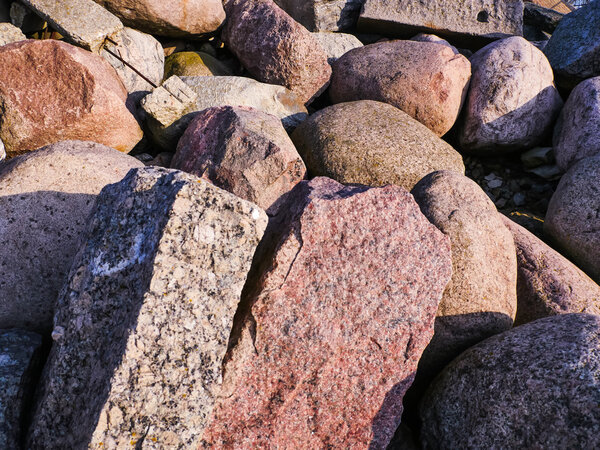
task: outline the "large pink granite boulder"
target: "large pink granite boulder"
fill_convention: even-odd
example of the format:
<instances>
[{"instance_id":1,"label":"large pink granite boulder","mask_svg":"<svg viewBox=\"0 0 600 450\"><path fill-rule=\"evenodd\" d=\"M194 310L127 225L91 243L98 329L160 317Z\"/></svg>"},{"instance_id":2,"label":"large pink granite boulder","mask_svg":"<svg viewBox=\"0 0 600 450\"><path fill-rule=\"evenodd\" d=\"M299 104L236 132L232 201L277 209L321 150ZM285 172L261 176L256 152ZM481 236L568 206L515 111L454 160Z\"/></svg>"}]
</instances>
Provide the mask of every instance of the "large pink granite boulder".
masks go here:
<instances>
[{"instance_id":1,"label":"large pink granite boulder","mask_svg":"<svg viewBox=\"0 0 600 450\"><path fill-rule=\"evenodd\" d=\"M223 386L204 436L205 445L225 448L386 448L400 422L403 395L412 381L420 355L432 336L434 316L443 290L451 275L450 243L423 215L408 192L399 187L367 188L363 186L345 186L326 178L317 178L309 182L301 182L283 200L278 214L271 220L243 294L242 311L232 334L230 352L225 360Z\"/></svg>"},{"instance_id":2,"label":"large pink granite boulder","mask_svg":"<svg viewBox=\"0 0 600 450\"><path fill-rule=\"evenodd\" d=\"M369 45L349 51L332 65L333 71L329 92L333 104L358 100L374 100L388 103L402 110L426 126L440 136L444 135L455 123L466 95L471 74L471 67L469 62L464 56L454 53L450 47L436 43L398 40L383 42Z\"/></svg>"},{"instance_id":3,"label":"large pink granite boulder","mask_svg":"<svg viewBox=\"0 0 600 450\"><path fill-rule=\"evenodd\" d=\"M327 88L331 74L331 68L327 61L327 54L308 30L294 20L271 0L231 0L226 4L227 20L222 36L224 41L248 71L261 82L285 86L300 97L303 102L309 103Z\"/></svg>"}]
</instances>

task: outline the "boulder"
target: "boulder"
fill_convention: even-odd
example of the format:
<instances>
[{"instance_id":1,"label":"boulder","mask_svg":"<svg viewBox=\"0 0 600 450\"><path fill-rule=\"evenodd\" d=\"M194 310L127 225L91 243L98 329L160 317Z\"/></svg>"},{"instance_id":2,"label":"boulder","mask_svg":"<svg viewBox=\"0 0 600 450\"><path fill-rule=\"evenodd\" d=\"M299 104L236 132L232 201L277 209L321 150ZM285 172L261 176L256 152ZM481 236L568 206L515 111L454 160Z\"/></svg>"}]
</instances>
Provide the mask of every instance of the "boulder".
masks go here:
<instances>
[{"instance_id":1,"label":"boulder","mask_svg":"<svg viewBox=\"0 0 600 450\"><path fill-rule=\"evenodd\" d=\"M199 176L226 190L267 210L282 195L289 191L305 177L306 168L288 135L283 127L279 118L251 108L224 106L205 109L195 117L180 140L171 167Z\"/></svg>"},{"instance_id":2,"label":"boulder","mask_svg":"<svg viewBox=\"0 0 600 450\"><path fill-rule=\"evenodd\" d=\"M349 51L355 48L363 47L363 45L359 39L353 35L344 33L322 32L314 32L312 35L324 49L327 55L328 64L332 64L339 58Z\"/></svg>"},{"instance_id":3,"label":"boulder","mask_svg":"<svg viewBox=\"0 0 600 450\"><path fill-rule=\"evenodd\" d=\"M364 0L275 0L276 3L297 21L311 31L341 31L354 28L361 8Z\"/></svg>"},{"instance_id":4,"label":"boulder","mask_svg":"<svg viewBox=\"0 0 600 450\"><path fill-rule=\"evenodd\" d=\"M332 105L312 115L296 129L292 135L292 139L312 176L327 176L341 183L358 183L373 186L396 184L408 190L427 174L437 170L453 170L463 174L465 169L461 155L426 127L418 122L402 111L388 104L367 100Z\"/></svg>"},{"instance_id":5,"label":"boulder","mask_svg":"<svg viewBox=\"0 0 600 450\"><path fill-rule=\"evenodd\" d=\"M552 127L563 105L562 100L553 82L553 71L543 53L533 45L520 37L511 37L490 44L474 54L471 60L473 71L470 88L465 107L464 119L459 132L460 148L466 151L483 155L526 150L540 144L552 131Z\"/></svg>"},{"instance_id":6,"label":"boulder","mask_svg":"<svg viewBox=\"0 0 600 450\"><path fill-rule=\"evenodd\" d=\"M564 16L564 12L562 13L548 7L544 7L533 2L526 1L524 4L524 23L527 25L532 26L541 31L552 34ZM569 9L566 13L572 12Z\"/></svg>"},{"instance_id":7,"label":"boulder","mask_svg":"<svg viewBox=\"0 0 600 450\"><path fill-rule=\"evenodd\" d=\"M493 337L471 348L450 364L436 380L422 403L421 416L423 423L421 434L423 449L449 448L576 448L599 448L600 440L600 353L597 348L600 337L600 316L584 314L565 314L537 320Z\"/></svg>"},{"instance_id":8,"label":"boulder","mask_svg":"<svg viewBox=\"0 0 600 450\"><path fill-rule=\"evenodd\" d=\"M429 42L436 43L448 46L456 54L460 53L458 49L452 45L447 41L433 34L419 33L411 38L410 40L420 42Z\"/></svg>"},{"instance_id":9,"label":"boulder","mask_svg":"<svg viewBox=\"0 0 600 450\"><path fill-rule=\"evenodd\" d=\"M259 249L245 291L238 323L232 335L230 352L226 359L223 386L204 436L204 446L216 448L386 448L400 422L403 395L412 380L420 354L430 338L437 304L452 272L448 240L423 217L411 196L401 187L367 188L363 186L343 186L327 178L317 178L309 182L302 182L284 198L278 214L272 219Z\"/></svg>"},{"instance_id":10,"label":"boulder","mask_svg":"<svg viewBox=\"0 0 600 450\"><path fill-rule=\"evenodd\" d=\"M514 324L519 325L553 315L580 312L600 315L600 287L572 263L531 233L505 216L500 214L504 225L512 232L516 248L518 269L517 274L517 312Z\"/></svg>"},{"instance_id":11,"label":"boulder","mask_svg":"<svg viewBox=\"0 0 600 450\"><path fill-rule=\"evenodd\" d=\"M561 113L561 119L556 125L554 137L554 146L557 165L564 171L576 162L584 158L600 154L600 76L581 82L570 94Z\"/></svg>"},{"instance_id":12,"label":"boulder","mask_svg":"<svg viewBox=\"0 0 600 450\"><path fill-rule=\"evenodd\" d=\"M318 96L327 88L331 74L331 68L327 62L327 55L309 31L294 20L271 0L230 0L226 5L227 21L222 34L223 40L250 74L262 82L284 86L296 93L303 103L308 104Z\"/></svg>"},{"instance_id":13,"label":"boulder","mask_svg":"<svg viewBox=\"0 0 600 450\"><path fill-rule=\"evenodd\" d=\"M583 159L574 164L561 179L549 204L544 224L544 231L564 253L593 279L600 284L600 229L597 224L600 216L600 196L598 196L600 175L600 155L592 157Z\"/></svg>"},{"instance_id":14,"label":"boulder","mask_svg":"<svg viewBox=\"0 0 600 450\"><path fill-rule=\"evenodd\" d=\"M402 110L426 126L439 136L444 135L453 125L457 118L466 95L472 68L469 62L463 55L457 55L447 46L435 43L408 41L386 41L351 50L335 62L332 67L333 71L329 92L332 103L338 103L359 100L374 100L388 103Z\"/></svg>"},{"instance_id":15,"label":"boulder","mask_svg":"<svg viewBox=\"0 0 600 450\"><path fill-rule=\"evenodd\" d=\"M128 111L125 104L127 93L121 81L112 67L99 56L63 42L54 40L27 40L0 47L0 102L2 106L2 120L0 124L0 136L10 157L33 150L42 146L69 139L90 140L109 146L124 152L130 151L144 135L133 115Z\"/></svg>"},{"instance_id":16,"label":"boulder","mask_svg":"<svg viewBox=\"0 0 600 450\"><path fill-rule=\"evenodd\" d=\"M255 206L193 176L169 169L145 168L130 171L122 182L108 186L101 193L88 224L87 232L58 301L53 333L54 343L42 377L26 448L45 448L49 442L55 448L125 448L133 447L196 448L212 408L221 380L221 368L240 295L256 247L267 223L267 216Z\"/></svg>"},{"instance_id":17,"label":"boulder","mask_svg":"<svg viewBox=\"0 0 600 450\"><path fill-rule=\"evenodd\" d=\"M206 53L200 52L185 51L174 53L165 59L165 79L175 75L180 77L187 76L228 76L233 74L231 70L223 63L214 57Z\"/></svg>"},{"instance_id":18,"label":"boulder","mask_svg":"<svg viewBox=\"0 0 600 450\"><path fill-rule=\"evenodd\" d=\"M0 166L0 297L0 329L16 327L46 333L51 330L55 302L74 257L88 217L97 195L105 185L120 181L131 168L142 167L141 163L134 158L102 145L90 142L68 141L58 143L12 159Z\"/></svg>"},{"instance_id":19,"label":"boulder","mask_svg":"<svg viewBox=\"0 0 600 450\"><path fill-rule=\"evenodd\" d=\"M27 39L26 37L20 29L10 23L2 22L4 23L0 23L0 46L15 42L18 42Z\"/></svg>"}]
</instances>

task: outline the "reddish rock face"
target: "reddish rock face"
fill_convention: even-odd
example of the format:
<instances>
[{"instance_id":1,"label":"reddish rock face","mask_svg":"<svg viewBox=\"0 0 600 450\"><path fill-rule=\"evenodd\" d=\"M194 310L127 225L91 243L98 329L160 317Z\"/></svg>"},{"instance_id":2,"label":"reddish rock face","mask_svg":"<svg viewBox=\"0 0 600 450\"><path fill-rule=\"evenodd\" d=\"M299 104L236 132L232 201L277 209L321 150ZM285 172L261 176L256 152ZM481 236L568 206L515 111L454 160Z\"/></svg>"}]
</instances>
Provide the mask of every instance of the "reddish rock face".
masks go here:
<instances>
[{"instance_id":1,"label":"reddish rock face","mask_svg":"<svg viewBox=\"0 0 600 450\"><path fill-rule=\"evenodd\" d=\"M223 39L247 70L261 82L285 86L299 96L305 103L309 103L327 88L331 74L331 69L327 61L327 54L308 30L294 20L271 0L230 0L226 7L227 21L222 35Z\"/></svg>"},{"instance_id":2,"label":"reddish rock face","mask_svg":"<svg viewBox=\"0 0 600 450\"><path fill-rule=\"evenodd\" d=\"M449 240L427 221L408 192L399 187L367 188L363 186L345 186L326 178L317 178L309 182L302 182L281 200L279 212L271 221L247 283L226 359L223 386L204 436L205 446L252 448L386 448L400 422L403 395L412 381L420 355L433 334L433 321L442 292L452 274Z\"/></svg>"},{"instance_id":3,"label":"reddish rock face","mask_svg":"<svg viewBox=\"0 0 600 450\"><path fill-rule=\"evenodd\" d=\"M0 103L1 107L0 136L10 157L64 140L84 140L97 142L124 152L130 151L142 137L142 131L135 119L125 106L127 93L115 70L99 56L63 42L52 40L37 41L28 40L0 47Z\"/></svg>"}]
</instances>

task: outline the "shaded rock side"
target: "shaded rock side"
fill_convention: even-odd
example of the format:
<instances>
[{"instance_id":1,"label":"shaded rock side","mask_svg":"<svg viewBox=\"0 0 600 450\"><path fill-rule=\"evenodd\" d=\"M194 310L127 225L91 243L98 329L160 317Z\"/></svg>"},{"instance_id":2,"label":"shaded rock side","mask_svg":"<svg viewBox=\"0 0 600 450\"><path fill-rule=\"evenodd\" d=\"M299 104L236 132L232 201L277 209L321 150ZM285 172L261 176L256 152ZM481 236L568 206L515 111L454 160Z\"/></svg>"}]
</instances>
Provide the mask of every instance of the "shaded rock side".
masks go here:
<instances>
[{"instance_id":1,"label":"shaded rock side","mask_svg":"<svg viewBox=\"0 0 600 450\"><path fill-rule=\"evenodd\" d=\"M153 448L192 448L200 438L221 380L221 366L234 316L254 251L266 226L266 215L255 206L193 176L169 169L146 168L132 170L122 182L108 186L101 193L89 224L86 242L81 246L58 302L53 333L54 344L42 378L27 448L120 448L134 446Z\"/></svg>"},{"instance_id":2,"label":"shaded rock side","mask_svg":"<svg viewBox=\"0 0 600 450\"><path fill-rule=\"evenodd\" d=\"M358 16L364 0L275 0L276 3L297 21L311 31L341 31L353 28L357 22Z\"/></svg>"},{"instance_id":3,"label":"shaded rock side","mask_svg":"<svg viewBox=\"0 0 600 450\"><path fill-rule=\"evenodd\" d=\"M232 336L232 345L225 367L224 381L211 422L205 433L204 445L208 447L272 448L367 448L384 449L390 441L400 421L403 394L411 382L421 352L431 337L433 321L439 298L450 276L450 256L448 240L424 218L408 192L396 186L369 189L363 186L343 186L327 178L317 178L309 182L302 182L286 196L277 216L272 219L256 259L251 280L245 288L243 312Z\"/></svg>"}]
</instances>

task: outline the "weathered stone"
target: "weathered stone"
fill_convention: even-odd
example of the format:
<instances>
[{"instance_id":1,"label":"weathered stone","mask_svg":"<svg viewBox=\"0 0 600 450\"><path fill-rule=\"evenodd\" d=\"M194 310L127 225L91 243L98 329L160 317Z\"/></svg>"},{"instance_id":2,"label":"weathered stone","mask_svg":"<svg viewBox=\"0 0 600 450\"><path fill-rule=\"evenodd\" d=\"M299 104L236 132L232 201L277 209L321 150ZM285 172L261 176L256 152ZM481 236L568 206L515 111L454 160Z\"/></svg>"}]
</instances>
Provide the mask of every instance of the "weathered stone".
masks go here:
<instances>
[{"instance_id":1,"label":"weathered stone","mask_svg":"<svg viewBox=\"0 0 600 450\"><path fill-rule=\"evenodd\" d=\"M233 75L232 71L224 64L220 61L207 53L197 52L186 51L174 53L168 57L165 62L165 79L174 75L181 77L186 76L228 76Z\"/></svg>"},{"instance_id":2,"label":"weathered stone","mask_svg":"<svg viewBox=\"0 0 600 450\"><path fill-rule=\"evenodd\" d=\"M564 16L564 14L552 9L548 8L526 1L524 4L524 23L527 25L531 25L542 31L549 33L553 33L557 26Z\"/></svg>"},{"instance_id":3,"label":"weathered stone","mask_svg":"<svg viewBox=\"0 0 600 450\"><path fill-rule=\"evenodd\" d=\"M239 327L234 328L231 351L226 361L223 385L210 423L205 432L205 445L217 448L386 448L399 424L402 409L402 396L412 380L419 356L430 338L437 303L450 276L450 254L448 240L423 217L411 196L401 187L367 188L363 186L343 186L327 178L317 178L309 182L302 182L283 200L278 214L271 221L246 287Z\"/></svg>"},{"instance_id":4,"label":"weathered stone","mask_svg":"<svg viewBox=\"0 0 600 450\"><path fill-rule=\"evenodd\" d=\"M363 2L363 0L275 0L276 3L297 21L311 31L341 31L354 28Z\"/></svg>"},{"instance_id":5,"label":"weathered stone","mask_svg":"<svg viewBox=\"0 0 600 450\"><path fill-rule=\"evenodd\" d=\"M12 159L0 166L0 328L11 328L16 327L46 333L51 329L55 301L69 270L96 196L105 185L120 181L131 168L143 166L136 159L99 144L89 142L68 141L58 143Z\"/></svg>"},{"instance_id":6,"label":"weathered stone","mask_svg":"<svg viewBox=\"0 0 600 450\"><path fill-rule=\"evenodd\" d=\"M194 107L199 95L193 90L177 76L172 76L160 86L154 89L151 94L144 97L141 102L141 106L148 115L162 126L167 127L183 116L185 111Z\"/></svg>"},{"instance_id":7,"label":"weathered stone","mask_svg":"<svg viewBox=\"0 0 600 450\"><path fill-rule=\"evenodd\" d=\"M52 40L28 40L0 47L0 100L2 115L0 126L0 138L4 143L9 156L33 150L42 146L69 139L91 140L128 153L139 141L143 134L133 115L128 111L125 104L127 93L113 68L99 56L63 42Z\"/></svg>"},{"instance_id":8,"label":"weathered stone","mask_svg":"<svg viewBox=\"0 0 600 450\"><path fill-rule=\"evenodd\" d=\"M41 363L41 351L42 337L35 333L16 329L14 330L0 330L0 447L7 450L21 448L22 437L25 431L22 427L25 422L26 409L33 393L36 373Z\"/></svg>"},{"instance_id":9,"label":"weathered stone","mask_svg":"<svg viewBox=\"0 0 600 450\"><path fill-rule=\"evenodd\" d=\"M187 38L217 30L224 20L225 16L221 0L94 0L118 16L128 26L150 34L172 37L180 37Z\"/></svg>"},{"instance_id":10,"label":"weathered stone","mask_svg":"<svg viewBox=\"0 0 600 450\"><path fill-rule=\"evenodd\" d=\"M18 42L27 39L26 37L20 29L10 23L0 23L0 46L15 42Z\"/></svg>"},{"instance_id":11,"label":"weathered stone","mask_svg":"<svg viewBox=\"0 0 600 450\"><path fill-rule=\"evenodd\" d=\"M55 341L41 381L41 395L36 404L27 448L42 448L50 442L57 448L122 448L131 446L163 448L194 448L199 440L220 385L222 363L241 291L256 247L267 223L266 215L255 206L195 177L178 171L155 168L133 169L122 182L106 187L100 195L88 227L87 239L81 247L57 304L53 337Z\"/></svg>"},{"instance_id":12,"label":"weathered stone","mask_svg":"<svg viewBox=\"0 0 600 450\"><path fill-rule=\"evenodd\" d=\"M566 1L560 0L525 0L526 5L532 3L540 6L544 8L553 10L558 12L564 15L569 13L575 9L573 5L567 0Z\"/></svg>"},{"instance_id":13,"label":"weathered stone","mask_svg":"<svg viewBox=\"0 0 600 450\"><path fill-rule=\"evenodd\" d=\"M17 1L13 1L10 7L10 22L19 28L25 33L32 33L42 29L45 21L30 9Z\"/></svg>"},{"instance_id":14,"label":"weathered stone","mask_svg":"<svg viewBox=\"0 0 600 450\"><path fill-rule=\"evenodd\" d=\"M457 2L453 0L423 0L416 2L409 0L366 0L358 21L358 30L401 37L408 37L420 32L433 33L437 35L467 42L473 45L479 41L495 39L522 34L523 18L523 2L519 0L479 0L467 2Z\"/></svg>"},{"instance_id":15,"label":"weathered stone","mask_svg":"<svg viewBox=\"0 0 600 450\"><path fill-rule=\"evenodd\" d=\"M541 51L521 37L513 37L490 44L474 54L471 60L473 71L470 88L465 107L464 121L461 126L459 138L461 147L465 151L482 154L493 152L510 152L529 149L539 144L551 133L553 125L564 103L554 85L552 68Z\"/></svg>"},{"instance_id":16,"label":"weathered stone","mask_svg":"<svg viewBox=\"0 0 600 450\"><path fill-rule=\"evenodd\" d=\"M423 422L421 434L424 449L451 448L566 448L597 448L600 444L600 356L598 346L600 339L600 316L581 314L565 314L538 320L493 337L471 348L450 364L436 380L422 403L421 415Z\"/></svg>"},{"instance_id":17,"label":"weathered stone","mask_svg":"<svg viewBox=\"0 0 600 450\"><path fill-rule=\"evenodd\" d=\"M292 139L312 176L327 176L341 183L357 183L372 186L395 184L409 190L422 178L433 171L447 169L464 174L464 166L461 155L427 128L400 110L384 103L365 100L356 102L342 103L328 107L314 114L296 129L292 135Z\"/></svg>"},{"instance_id":18,"label":"weathered stone","mask_svg":"<svg viewBox=\"0 0 600 450\"><path fill-rule=\"evenodd\" d=\"M433 34L419 33L411 38L410 40L420 42L428 42L441 44L447 46L452 49L452 51L456 54L460 53L457 48L452 45L447 41Z\"/></svg>"},{"instance_id":19,"label":"weathered stone","mask_svg":"<svg viewBox=\"0 0 600 450\"><path fill-rule=\"evenodd\" d=\"M166 127L153 120L148 121L147 125L154 141L165 150L174 151L180 138L193 118L198 112L210 107L221 106L245 106L254 108L280 118L284 127L288 130L292 130L309 116L302 102L295 94L284 87L261 83L247 77L181 77L184 82L197 96L195 104L185 109L181 118Z\"/></svg>"},{"instance_id":20,"label":"weathered stone","mask_svg":"<svg viewBox=\"0 0 600 450\"><path fill-rule=\"evenodd\" d=\"M227 20L222 35L224 41L246 69L261 82L285 86L297 95L307 105L327 88L331 74L331 68L327 62L327 55L309 31L294 20L271 0L231 0L226 4Z\"/></svg>"},{"instance_id":21,"label":"weathered stone","mask_svg":"<svg viewBox=\"0 0 600 450\"><path fill-rule=\"evenodd\" d=\"M316 32L311 34L326 52L328 63L331 64L349 51L355 48L363 47L363 44L354 35L343 33L321 32Z\"/></svg>"},{"instance_id":22,"label":"weathered stone","mask_svg":"<svg viewBox=\"0 0 600 450\"><path fill-rule=\"evenodd\" d=\"M574 164L561 179L549 204L544 226L544 232L551 237L559 248L597 283L600 283L600 229L597 224L600 216L600 196L598 195L600 175L600 155L592 157L583 159Z\"/></svg>"},{"instance_id":23,"label":"weathered stone","mask_svg":"<svg viewBox=\"0 0 600 450\"><path fill-rule=\"evenodd\" d=\"M561 114L561 119L557 124L554 136L554 143L556 161L558 166L565 171L574 163L584 158L600 154L600 76L583 81L570 94Z\"/></svg>"},{"instance_id":24,"label":"weathered stone","mask_svg":"<svg viewBox=\"0 0 600 450\"><path fill-rule=\"evenodd\" d=\"M77 45L94 52L99 52L107 37L111 38L123 29L123 25L117 17L97 4L92 0L22 0L22 2L34 11L70 41Z\"/></svg>"},{"instance_id":25,"label":"weathered stone","mask_svg":"<svg viewBox=\"0 0 600 450\"><path fill-rule=\"evenodd\" d=\"M171 167L199 176L226 190L267 210L277 199L290 190L303 179L306 173L306 168L288 135L283 127L279 118L251 108L226 106L206 109L195 117L180 140Z\"/></svg>"},{"instance_id":26,"label":"weathered stone","mask_svg":"<svg viewBox=\"0 0 600 450\"><path fill-rule=\"evenodd\" d=\"M439 136L444 135L452 127L458 116L467 92L471 71L470 63L464 56L455 54L449 47L437 43L406 41L389 41L369 45L349 51L332 65L333 71L329 93L333 103L337 103L358 100L374 100L388 103L402 110L426 126Z\"/></svg>"}]
</instances>

